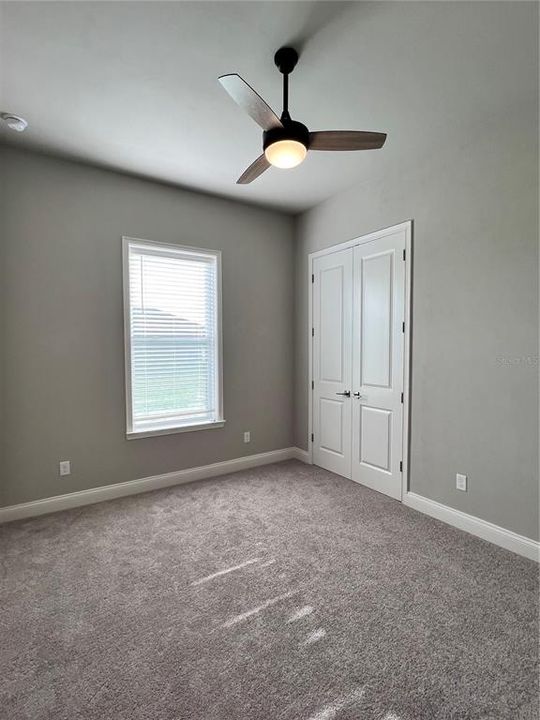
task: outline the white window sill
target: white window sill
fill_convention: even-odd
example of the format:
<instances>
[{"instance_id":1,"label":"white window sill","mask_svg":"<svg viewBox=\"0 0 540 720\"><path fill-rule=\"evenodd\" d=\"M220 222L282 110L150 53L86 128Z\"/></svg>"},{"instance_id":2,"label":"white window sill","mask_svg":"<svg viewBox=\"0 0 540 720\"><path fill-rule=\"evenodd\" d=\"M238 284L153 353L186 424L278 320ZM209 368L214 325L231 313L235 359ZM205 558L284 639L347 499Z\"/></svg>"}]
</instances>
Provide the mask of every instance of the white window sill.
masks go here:
<instances>
[{"instance_id":1,"label":"white window sill","mask_svg":"<svg viewBox=\"0 0 540 720\"><path fill-rule=\"evenodd\" d=\"M210 422L198 423L187 425L171 427L167 427L136 431L130 431L126 432L126 437L128 440L132 439L154 437L152 436L167 435L188 432L211 429L220 428L224 426L226 421L224 420Z\"/></svg>"}]
</instances>

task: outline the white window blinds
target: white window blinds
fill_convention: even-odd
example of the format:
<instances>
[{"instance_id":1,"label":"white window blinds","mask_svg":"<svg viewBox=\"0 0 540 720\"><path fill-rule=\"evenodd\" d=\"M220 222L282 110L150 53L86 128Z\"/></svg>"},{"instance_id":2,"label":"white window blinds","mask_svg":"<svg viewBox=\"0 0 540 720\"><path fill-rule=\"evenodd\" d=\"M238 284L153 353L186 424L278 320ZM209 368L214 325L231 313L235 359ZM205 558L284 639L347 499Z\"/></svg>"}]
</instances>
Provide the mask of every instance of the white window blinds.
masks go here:
<instances>
[{"instance_id":1,"label":"white window blinds","mask_svg":"<svg viewBox=\"0 0 540 720\"><path fill-rule=\"evenodd\" d=\"M128 434L147 433L185 428L221 421L219 297L219 254L209 251L128 240L125 261L127 265L126 291L127 297L126 324L127 336Z\"/></svg>"}]
</instances>

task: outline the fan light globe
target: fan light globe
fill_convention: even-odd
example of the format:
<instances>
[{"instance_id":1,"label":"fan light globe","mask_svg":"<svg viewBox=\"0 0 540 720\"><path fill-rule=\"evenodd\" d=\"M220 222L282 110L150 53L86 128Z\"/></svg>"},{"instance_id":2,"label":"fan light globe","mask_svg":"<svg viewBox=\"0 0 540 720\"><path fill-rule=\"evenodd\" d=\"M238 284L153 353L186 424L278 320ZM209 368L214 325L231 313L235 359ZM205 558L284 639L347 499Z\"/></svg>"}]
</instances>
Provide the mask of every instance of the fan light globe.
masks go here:
<instances>
[{"instance_id":1,"label":"fan light globe","mask_svg":"<svg viewBox=\"0 0 540 720\"><path fill-rule=\"evenodd\" d=\"M265 154L266 158L271 165L280 168L292 168L298 165L305 159L307 152L307 148L300 142L296 140L285 139L274 142L265 149Z\"/></svg>"}]
</instances>

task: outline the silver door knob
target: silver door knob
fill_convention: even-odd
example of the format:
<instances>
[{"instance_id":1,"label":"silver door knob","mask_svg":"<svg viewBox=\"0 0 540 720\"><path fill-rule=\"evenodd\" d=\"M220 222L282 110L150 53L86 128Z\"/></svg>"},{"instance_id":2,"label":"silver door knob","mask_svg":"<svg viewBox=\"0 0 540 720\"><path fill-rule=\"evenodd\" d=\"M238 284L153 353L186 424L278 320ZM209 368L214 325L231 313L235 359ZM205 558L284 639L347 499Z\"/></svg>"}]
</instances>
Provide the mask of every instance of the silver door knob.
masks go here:
<instances>
[{"instance_id":1,"label":"silver door knob","mask_svg":"<svg viewBox=\"0 0 540 720\"><path fill-rule=\"evenodd\" d=\"M360 393L361 392L354 392L354 397L357 397L355 398L360 399L362 397Z\"/></svg>"},{"instance_id":2,"label":"silver door knob","mask_svg":"<svg viewBox=\"0 0 540 720\"><path fill-rule=\"evenodd\" d=\"M350 397L351 395L350 391L346 390L348 391L340 392L336 392L336 395L344 396L346 397Z\"/></svg>"}]
</instances>

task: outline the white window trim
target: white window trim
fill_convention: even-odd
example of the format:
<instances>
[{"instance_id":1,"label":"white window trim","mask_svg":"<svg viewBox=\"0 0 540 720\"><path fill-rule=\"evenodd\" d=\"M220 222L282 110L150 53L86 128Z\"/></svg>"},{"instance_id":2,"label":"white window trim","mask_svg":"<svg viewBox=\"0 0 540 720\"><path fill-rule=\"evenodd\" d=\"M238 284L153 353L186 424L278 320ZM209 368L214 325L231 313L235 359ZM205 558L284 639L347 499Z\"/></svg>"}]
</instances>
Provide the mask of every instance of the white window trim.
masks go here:
<instances>
[{"instance_id":1,"label":"white window trim","mask_svg":"<svg viewBox=\"0 0 540 720\"><path fill-rule=\"evenodd\" d=\"M146 438L156 436L204 430L224 427L225 421L223 411L222 312L222 284L221 251L169 243L165 243L126 236L122 236L123 289L124 331L125 385L126 415L127 424L126 433L126 439ZM217 388L216 395L218 405L217 410L217 417L215 421L197 423L191 422L183 425L163 426L155 429L139 430L133 430L131 376L131 332L129 278L129 249L131 244L155 245L159 249L169 249L208 255L216 258L216 339L217 350L216 373Z\"/></svg>"}]
</instances>

